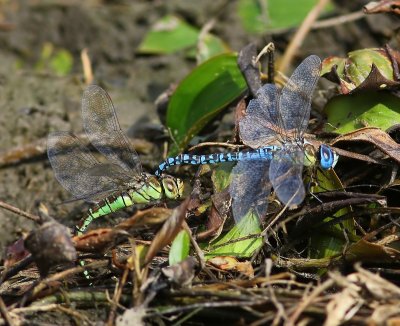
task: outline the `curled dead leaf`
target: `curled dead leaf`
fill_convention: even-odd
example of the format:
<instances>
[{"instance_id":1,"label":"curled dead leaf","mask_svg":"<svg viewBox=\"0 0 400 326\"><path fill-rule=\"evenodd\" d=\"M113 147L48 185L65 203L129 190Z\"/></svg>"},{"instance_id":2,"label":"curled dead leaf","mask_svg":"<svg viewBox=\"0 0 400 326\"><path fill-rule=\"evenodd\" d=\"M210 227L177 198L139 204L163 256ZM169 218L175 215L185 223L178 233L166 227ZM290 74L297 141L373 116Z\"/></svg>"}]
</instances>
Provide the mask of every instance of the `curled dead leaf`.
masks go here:
<instances>
[{"instance_id":1,"label":"curled dead leaf","mask_svg":"<svg viewBox=\"0 0 400 326\"><path fill-rule=\"evenodd\" d=\"M195 275L196 259L190 256L179 263L166 267L162 269L162 273L173 283L180 286L185 287L190 285Z\"/></svg>"},{"instance_id":2,"label":"curled dead leaf","mask_svg":"<svg viewBox=\"0 0 400 326\"><path fill-rule=\"evenodd\" d=\"M383 0L379 1L372 1L367 4L363 7L363 11L368 14L389 13L393 13L399 15L400 15L400 1L398 0Z\"/></svg>"},{"instance_id":3,"label":"curled dead leaf","mask_svg":"<svg viewBox=\"0 0 400 326\"><path fill-rule=\"evenodd\" d=\"M185 201L180 204L177 208L173 209L171 215L166 221L161 228L157 233L152 242L146 255L145 264L148 264L158 252L172 241L181 229L182 224L186 216L187 207L190 199L186 199Z\"/></svg>"},{"instance_id":4,"label":"curled dead leaf","mask_svg":"<svg viewBox=\"0 0 400 326\"><path fill-rule=\"evenodd\" d=\"M172 214L172 210L170 209L159 207L153 207L145 210L139 211L131 217L123 221L116 226L116 229L121 230L130 231L130 230L139 228L144 226L157 225L164 223Z\"/></svg>"},{"instance_id":5,"label":"curled dead leaf","mask_svg":"<svg viewBox=\"0 0 400 326\"><path fill-rule=\"evenodd\" d=\"M378 128L368 127L366 128L359 129L340 136L333 140L331 144L335 145L343 141L362 141L367 142L375 146L388 156L395 161L400 164L400 144L396 143L387 133ZM338 154L340 155L340 151Z\"/></svg>"},{"instance_id":6,"label":"curled dead leaf","mask_svg":"<svg viewBox=\"0 0 400 326\"><path fill-rule=\"evenodd\" d=\"M340 88L342 94L349 94L358 91L392 89L399 88L400 86L398 67L400 60L400 53L387 46L384 48L372 48L353 51L348 53L348 58L342 58L334 56L329 57L324 60L321 75L331 81L339 84Z\"/></svg>"},{"instance_id":7,"label":"curled dead leaf","mask_svg":"<svg viewBox=\"0 0 400 326\"><path fill-rule=\"evenodd\" d=\"M75 248L71 239L69 229L63 225L53 220L49 220L43 224L37 229L31 232L25 240L24 242L25 248L27 248L32 255L36 264L38 267L41 277L46 277L50 268L61 263L67 263L75 261L77 256Z\"/></svg>"},{"instance_id":8,"label":"curled dead leaf","mask_svg":"<svg viewBox=\"0 0 400 326\"><path fill-rule=\"evenodd\" d=\"M236 259L236 258L229 256L218 256L212 258L208 260L208 264L209 263L218 268L222 270L231 271L236 271L250 278L254 278L254 270L250 262L249 261L241 262Z\"/></svg>"},{"instance_id":9,"label":"curled dead leaf","mask_svg":"<svg viewBox=\"0 0 400 326\"><path fill-rule=\"evenodd\" d=\"M99 229L93 230L81 235L73 237L73 241L76 249L82 252L96 253L103 252L112 247L115 241L115 237L119 233L109 228L103 228Z\"/></svg>"}]
</instances>

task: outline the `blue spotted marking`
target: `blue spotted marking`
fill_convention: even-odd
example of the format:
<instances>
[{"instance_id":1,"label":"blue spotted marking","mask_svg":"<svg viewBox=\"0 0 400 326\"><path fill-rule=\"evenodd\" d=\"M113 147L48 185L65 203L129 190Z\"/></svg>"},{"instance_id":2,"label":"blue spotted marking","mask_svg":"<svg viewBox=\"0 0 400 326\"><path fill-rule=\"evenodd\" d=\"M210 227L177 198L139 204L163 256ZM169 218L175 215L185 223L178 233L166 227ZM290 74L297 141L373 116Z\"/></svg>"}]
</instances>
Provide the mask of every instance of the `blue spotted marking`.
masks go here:
<instances>
[{"instance_id":1,"label":"blue spotted marking","mask_svg":"<svg viewBox=\"0 0 400 326\"><path fill-rule=\"evenodd\" d=\"M269 146L253 150L240 152L220 153L201 155L181 154L173 158L168 158L163 162L159 165L155 175L159 176L166 170L171 166L185 164L197 165L202 164L212 164L226 162L232 162L246 160L271 159L273 155L272 153L280 149L280 147L274 146Z\"/></svg>"}]
</instances>

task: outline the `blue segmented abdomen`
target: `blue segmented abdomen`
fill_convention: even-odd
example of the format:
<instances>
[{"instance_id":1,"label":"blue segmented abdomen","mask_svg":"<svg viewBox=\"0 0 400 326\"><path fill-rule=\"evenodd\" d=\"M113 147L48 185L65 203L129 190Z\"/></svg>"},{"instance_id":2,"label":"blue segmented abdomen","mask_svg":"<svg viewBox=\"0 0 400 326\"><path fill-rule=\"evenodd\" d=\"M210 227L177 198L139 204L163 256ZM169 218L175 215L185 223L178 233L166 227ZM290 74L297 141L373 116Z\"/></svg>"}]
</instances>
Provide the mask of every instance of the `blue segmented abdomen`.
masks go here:
<instances>
[{"instance_id":1,"label":"blue segmented abdomen","mask_svg":"<svg viewBox=\"0 0 400 326\"><path fill-rule=\"evenodd\" d=\"M171 166L187 164L191 165L212 164L220 163L225 162L233 162L245 160L258 160L262 159L269 160L271 159L274 152L281 148L277 146L267 146L257 149L248 151L244 151L225 153L218 153L202 155L182 154L176 156L168 158L159 165L155 173L156 176L159 176Z\"/></svg>"}]
</instances>

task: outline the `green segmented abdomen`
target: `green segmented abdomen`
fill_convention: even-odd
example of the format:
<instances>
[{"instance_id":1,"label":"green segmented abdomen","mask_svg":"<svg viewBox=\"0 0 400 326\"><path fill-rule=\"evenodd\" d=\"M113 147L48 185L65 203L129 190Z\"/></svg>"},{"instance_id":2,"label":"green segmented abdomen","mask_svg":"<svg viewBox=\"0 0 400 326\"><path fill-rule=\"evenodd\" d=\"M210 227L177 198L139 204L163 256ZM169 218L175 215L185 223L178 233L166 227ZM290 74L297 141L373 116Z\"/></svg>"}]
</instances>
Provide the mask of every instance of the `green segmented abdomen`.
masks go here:
<instances>
[{"instance_id":1,"label":"green segmented abdomen","mask_svg":"<svg viewBox=\"0 0 400 326\"><path fill-rule=\"evenodd\" d=\"M104 216L117 211L123 208L131 206L135 203L129 195L126 193L116 197L109 197L100 202L96 207L89 209L88 215L83 221L83 223L77 228L78 230L77 235L80 235L84 233L90 224L93 220L99 217Z\"/></svg>"},{"instance_id":2,"label":"green segmented abdomen","mask_svg":"<svg viewBox=\"0 0 400 326\"><path fill-rule=\"evenodd\" d=\"M92 221L99 217L104 216L135 204L144 204L148 203L152 201L161 199L162 195L161 187L159 188L152 185L146 184L140 188L135 190L131 190L122 194L118 196L109 197L100 202L96 207L90 209L87 216L83 221L81 225L77 227L77 235L81 235L85 232Z\"/></svg>"}]
</instances>

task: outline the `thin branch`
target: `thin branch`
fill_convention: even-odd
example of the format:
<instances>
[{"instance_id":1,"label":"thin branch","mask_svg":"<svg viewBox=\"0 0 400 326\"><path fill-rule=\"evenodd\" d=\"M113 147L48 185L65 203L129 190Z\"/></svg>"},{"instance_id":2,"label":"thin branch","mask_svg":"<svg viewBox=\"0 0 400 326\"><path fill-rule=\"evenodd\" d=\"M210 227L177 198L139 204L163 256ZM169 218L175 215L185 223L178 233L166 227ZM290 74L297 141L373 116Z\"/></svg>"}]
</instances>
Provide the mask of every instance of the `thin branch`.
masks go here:
<instances>
[{"instance_id":1,"label":"thin branch","mask_svg":"<svg viewBox=\"0 0 400 326\"><path fill-rule=\"evenodd\" d=\"M42 221L42 220L39 216L28 213L18 208L8 204L2 201L0 201L0 208L3 208L16 214L22 216L31 220L37 223L41 223Z\"/></svg>"},{"instance_id":2,"label":"thin branch","mask_svg":"<svg viewBox=\"0 0 400 326\"><path fill-rule=\"evenodd\" d=\"M352 22L366 17L365 13L361 11L357 11L352 13L335 17L328 19L318 21L314 23L311 27L312 30L327 28Z\"/></svg>"},{"instance_id":3,"label":"thin branch","mask_svg":"<svg viewBox=\"0 0 400 326\"><path fill-rule=\"evenodd\" d=\"M324 8L328 4L329 0L319 0L316 6L310 11L297 31L294 36L292 40L286 50L280 63L278 70L284 73L288 70L289 64L300 47L307 34L308 34L312 26L317 19L320 13Z\"/></svg>"}]
</instances>

